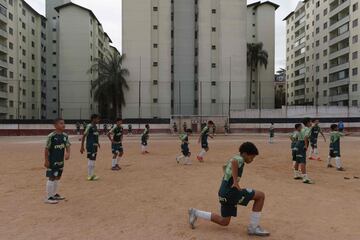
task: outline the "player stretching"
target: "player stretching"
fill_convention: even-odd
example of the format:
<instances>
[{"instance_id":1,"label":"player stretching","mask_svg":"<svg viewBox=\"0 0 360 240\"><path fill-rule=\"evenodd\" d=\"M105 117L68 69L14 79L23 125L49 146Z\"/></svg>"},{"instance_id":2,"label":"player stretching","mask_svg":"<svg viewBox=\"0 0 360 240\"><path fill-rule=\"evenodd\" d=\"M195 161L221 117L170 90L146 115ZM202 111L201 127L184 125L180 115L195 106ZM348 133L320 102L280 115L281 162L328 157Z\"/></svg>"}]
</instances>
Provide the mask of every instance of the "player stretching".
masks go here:
<instances>
[{"instance_id":1,"label":"player stretching","mask_svg":"<svg viewBox=\"0 0 360 240\"><path fill-rule=\"evenodd\" d=\"M82 155L85 151L84 147L84 143L86 138L86 147L88 163L88 175L87 180L90 181L95 181L99 179L94 173L95 169L95 165L97 154L98 148L100 148L99 137L99 133L97 128L97 124L100 122L100 118L98 114L93 114L91 117L91 123L87 125L87 126L83 135L81 143L81 147L80 151Z\"/></svg>"},{"instance_id":2,"label":"player stretching","mask_svg":"<svg viewBox=\"0 0 360 240\"><path fill-rule=\"evenodd\" d=\"M192 163L190 158L191 154L190 150L189 149L189 135L190 135L192 131L191 129L187 129L186 133L180 135L180 139L182 143L181 146L182 155L178 156L176 159L177 163L182 163L185 165L191 165Z\"/></svg>"},{"instance_id":3,"label":"player stretching","mask_svg":"<svg viewBox=\"0 0 360 240\"><path fill-rule=\"evenodd\" d=\"M116 171L122 169L119 165L119 161L120 161L123 155L123 144L122 146L123 134L124 130L122 126L122 119L118 118L117 120L116 118L116 124L107 134L108 137L111 142L111 145L113 157L112 162L112 166L111 170Z\"/></svg>"},{"instance_id":4,"label":"player stretching","mask_svg":"<svg viewBox=\"0 0 360 240\"><path fill-rule=\"evenodd\" d=\"M204 161L203 158L205 154L205 153L209 151L208 141L208 137L213 138L213 137L214 136L209 134L210 130L214 125L213 121L209 120L207 124L202 130L200 134L198 142L201 143L202 150L200 152L197 157L198 161L202 162Z\"/></svg>"},{"instance_id":5,"label":"player stretching","mask_svg":"<svg viewBox=\"0 0 360 240\"><path fill-rule=\"evenodd\" d=\"M246 142L241 145L239 150L240 154L236 155L223 167L224 171L224 176L218 194L221 207L221 216L214 213L202 211L192 208L189 209L189 225L194 229L198 217L213 222L222 226L228 226L232 217L237 217L237 205L247 206L252 199L254 202L250 219L250 224L248 227L248 235L267 236L271 234L269 232L261 228L259 224L265 198L265 194L262 192L247 188L240 188L239 181L242 176L245 163L250 164L258 154L258 150L254 144L249 142Z\"/></svg>"},{"instance_id":6,"label":"player stretching","mask_svg":"<svg viewBox=\"0 0 360 240\"><path fill-rule=\"evenodd\" d=\"M293 163L294 179L299 180L297 179L302 179L301 173L299 170L299 165L296 160L297 149L296 147L301 129L302 129L302 125L300 124L295 124L295 130L291 135L290 137L291 141L292 159Z\"/></svg>"},{"instance_id":7,"label":"player stretching","mask_svg":"<svg viewBox=\"0 0 360 240\"><path fill-rule=\"evenodd\" d=\"M311 152L311 156L310 154L309 160L316 160L320 161L321 160L319 156L317 141L318 141L318 137L319 133L321 134L325 142L326 142L326 139L324 135L322 130L319 125L319 120L317 119L315 119L311 128L310 143L312 149Z\"/></svg>"},{"instance_id":8,"label":"player stretching","mask_svg":"<svg viewBox=\"0 0 360 240\"><path fill-rule=\"evenodd\" d=\"M147 150L149 136L149 132L150 128L149 124L146 124L145 127L145 129L141 137L141 150L142 154L148 154L149 152Z\"/></svg>"},{"instance_id":9,"label":"player stretching","mask_svg":"<svg viewBox=\"0 0 360 240\"><path fill-rule=\"evenodd\" d=\"M309 118L304 118L303 120L303 124L304 126L301 130L298 136L298 140L296 146L297 153L296 156L296 162L299 166L301 172L303 183L310 184L314 183L313 182L308 176L306 170L306 153L309 145L309 141L311 132L310 126L311 128L311 119Z\"/></svg>"},{"instance_id":10,"label":"player stretching","mask_svg":"<svg viewBox=\"0 0 360 240\"><path fill-rule=\"evenodd\" d=\"M333 124L331 125L330 142L330 150L328 159L328 163L327 167L329 168L333 168L332 164L331 163L332 158L335 158L336 168L339 171L345 171L342 165L340 157L341 157L340 150L340 138L346 135L344 133L339 131L337 124Z\"/></svg>"},{"instance_id":11,"label":"player stretching","mask_svg":"<svg viewBox=\"0 0 360 240\"><path fill-rule=\"evenodd\" d=\"M66 199L58 194L58 188L59 182L61 178L64 166L64 159L67 160L70 158L70 144L68 135L64 132L65 128L65 124L63 119L59 118L54 121L55 131L48 135L45 150L45 161L44 166L47 168L46 175L48 179L46 186L47 196L45 203L54 204L58 203L59 200L63 200Z\"/></svg>"}]
</instances>

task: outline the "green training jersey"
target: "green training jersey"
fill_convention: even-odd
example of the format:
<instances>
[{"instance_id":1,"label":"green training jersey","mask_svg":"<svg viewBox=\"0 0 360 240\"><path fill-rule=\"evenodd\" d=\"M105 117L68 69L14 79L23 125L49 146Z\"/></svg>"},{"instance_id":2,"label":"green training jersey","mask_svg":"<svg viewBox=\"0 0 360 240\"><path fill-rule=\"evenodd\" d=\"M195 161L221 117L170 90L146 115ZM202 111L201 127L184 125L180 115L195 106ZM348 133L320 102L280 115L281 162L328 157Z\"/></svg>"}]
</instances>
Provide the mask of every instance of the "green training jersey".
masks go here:
<instances>
[{"instance_id":1,"label":"green training jersey","mask_svg":"<svg viewBox=\"0 0 360 240\"><path fill-rule=\"evenodd\" d=\"M188 143L189 139L188 141L188 135L186 134L181 134L179 137L183 144L184 143Z\"/></svg>"},{"instance_id":2,"label":"green training jersey","mask_svg":"<svg viewBox=\"0 0 360 240\"><path fill-rule=\"evenodd\" d=\"M209 133L210 130L208 126L205 126L202 130L200 134L201 136L202 141L205 142L207 141Z\"/></svg>"},{"instance_id":3,"label":"green training jersey","mask_svg":"<svg viewBox=\"0 0 360 240\"><path fill-rule=\"evenodd\" d=\"M311 128L307 127L303 127L299 133L298 137L298 141L305 141L305 138L308 138L309 140L311 133Z\"/></svg>"},{"instance_id":4,"label":"green training jersey","mask_svg":"<svg viewBox=\"0 0 360 240\"><path fill-rule=\"evenodd\" d=\"M90 124L88 124L85 130L84 134L86 137L86 146L88 147L92 147L99 144L99 133L96 125Z\"/></svg>"},{"instance_id":5,"label":"green training jersey","mask_svg":"<svg viewBox=\"0 0 360 240\"><path fill-rule=\"evenodd\" d=\"M69 138L67 134L63 133L59 134L55 132L53 132L48 135L46 143L46 149L47 149L49 153L49 157L48 159L50 163L50 168L59 167L57 168L62 168L64 164L64 159L65 149L70 146Z\"/></svg>"},{"instance_id":6,"label":"green training jersey","mask_svg":"<svg viewBox=\"0 0 360 240\"><path fill-rule=\"evenodd\" d=\"M340 148L340 138L344 136L345 136L345 134L341 132L337 131L332 131L330 134L330 148L335 150L339 150Z\"/></svg>"},{"instance_id":7,"label":"green training jersey","mask_svg":"<svg viewBox=\"0 0 360 240\"><path fill-rule=\"evenodd\" d=\"M113 138L114 142L119 143L121 143L123 138L123 127L121 126L119 127L115 125L110 131L111 134L113 134Z\"/></svg>"},{"instance_id":8,"label":"green training jersey","mask_svg":"<svg viewBox=\"0 0 360 240\"><path fill-rule=\"evenodd\" d=\"M238 163L238 176L237 181L239 182L241 177L242 177L244 166L244 160L240 155L236 155L232 158L223 166L224 174L219 192L220 196L225 196L231 189L234 182L233 180L232 173L232 162L235 161Z\"/></svg>"},{"instance_id":9,"label":"green training jersey","mask_svg":"<svg viewBox=\"0 0 360 240\"><path fill-rule=\"evenodd\" d=\"M142 135L142 139L146 139L146 141L149 137L149 129L145 128L145 129Z\"/></svg>"},{"instance_id":10,"label":"green training jersey","mask_svg":"<svg viewBox=\"0 0 360 240\"><path fill-rule=\"evenodd\" d=\"M294 149L296 145L297 141L298 143L299 135L299 131L295 130L297 131L295 131L290 135L291 143L291 149Z\"/></svg>"}]
</instances>

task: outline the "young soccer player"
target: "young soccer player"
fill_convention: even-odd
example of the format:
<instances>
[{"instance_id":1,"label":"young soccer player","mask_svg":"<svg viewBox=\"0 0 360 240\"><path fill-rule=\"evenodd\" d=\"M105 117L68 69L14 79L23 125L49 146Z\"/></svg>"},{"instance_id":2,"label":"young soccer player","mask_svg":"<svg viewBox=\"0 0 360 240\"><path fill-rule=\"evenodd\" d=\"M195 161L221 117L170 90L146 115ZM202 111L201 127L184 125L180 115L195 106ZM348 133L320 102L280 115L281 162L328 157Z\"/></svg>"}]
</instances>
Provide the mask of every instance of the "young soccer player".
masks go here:
<instances>
[{"instance_id":1,"label":"young soccer player","mask_svg":"<svg viewBox=\"0 0 360 240\"><path fill-rule=\"evenodd\" d=\"M145 129L141 137L141 150L142 154L148 154L149 152L147 150L149 136L149 132L150 128L149 124L146 124L145 127Z\"/></svg>"},{"instance_id":2,"label":"young soccer player","mask_svg":"<svg viewBox=\"0 0 360 240\"><path fill-rule=\"evenodd\" d=\"M173 125L173 134L177 134L178 130L176 122L174 122Z\"/></svg>"},{"instance_id":3,"label":"young soccer player","mask_svg":"<svg viewBox=\"0 0 360 240\"><path fill-rule=\"evenodd\" d=\"M274 123L271 123L269 130L269 142L270 144L273 143L274 135L275 137L275 132Z\"/></svg>"},{"instance_id":4,"label":"young soccer player","mask_svg":"<svg viewBox=\"0 0 360 240\"><path fill-rule=\"evenodd\" d=\"M331 163L332 158L335 158L336 168L339 171L344 171L344 169L342 166L341 160L340 157L341 157L340 150L340 138L346 135L344 133L339 131L337 124L333 124L331 125L330 142L330 150L328 159L328 163L327 167L329 168L333 168L332 164Z\"/></svg>"},{"instance_id":5,"label":"young soccer player","mask_svg":"<svg viewBox=\"0 0 360 240\"><path fill-rule=\"evenodd\" d=\"M301 173L299 170L299 165L296 160L297 149L296 147L299 136L299 134L302 128L302 125L298 123L299 124L295 124L295 131L292 133L290 137L291 141L292 159L293 163L294 179L299 180L297 179L302 179Z\"/></svg>"},{"instance_id":6,"label":"young soccer player","mask_svg":"<svg viewBox=\"0 0 360 240\"><path fill-rule=\"evenodd\" d=\"M191 154L189 147L189 136L192 132L192 130L191 129L187 129L186 133L180 135L180 139L182 143L181 146L182 155L181 155L176 158L177 163L182 163L185 165L191 165L192 163L190 158Z\"/></svg>"},{"instance_id":7,"label":"young soccer player","mask_svg":"<svg viewBox=\"0 0 360 240\"><path fill-rule=\"evenodd\" d=\"M197 157L197 160L201 162L205 161L203 159L205 153L209 151L208 141L208 137L213 138L213 135L210 135L210 127L211 129L214 125L213 121L210 120L205 126L202 130L200 134L198 142L201 143L202 150L200 152Z\"/></svg>"},{"instance_id":8,"label":"young soccer player","mask_svg":"<svg viewBox=\"0 0 360 240\"><path fill-rule=\"evenodd\" d=\"M241 145L239 149L240 154L236 155L228 161L224 167L223 165L224 175L218 194L221 207L221 216L214 213L199 210L192 208L189 209L189 224L194 230L197 218L199 218L211 221L222 226L228 226L232 217L237 217L237 205L247 206L250 201L254 201L252 212L250 219L250 224L248 227L248 235L267 236L271 234L260 227L259 223L265 199L265 193L248 188L240 188L239 181L243 173L245 163L250 164L259 153L257 148L253 143L247 142Z\"/></svg>"},{"instance_id":9,"label":"young soccer player","mask_svg":"<svg viewBox=\"0 0 360 240\"><path fill-rule=\"evenodd\" d=\"M57 118L54 122L55 131L48 135L45 150L45 160L44 165L47 169L46 173L46 177L48 178L46 185L47 199L46 197L45 203L53 204L57 204L59 200L62 200L66 199L58 194L58 186L63 172L64 164L64 159L67 160L70 158L70 144L68 135L64 132L65 128L65 121L61 118Z\"/></svg>"},{"instance_id":10,"label":"young soccer player","mask_svg":"<svg viewBox=\"0 0 360 240\"><path fill-rule=\"evenodd\" d=\"M99 179L95 174L95 165L97 154L98 148L100 148L99 137L99 133L97 127L97 125L100 121L100 116L94 113L91 117L91 123L87 125L87 126L83 135L81 143L81 147L80 151L82 155L85 151L84 144L86 138L86 147L88 163L88 175L87 180L90 181L95 181Z\"/></svg>"},{"instance_id":11,"label":"young soccer player","mask_svg":"<svg viewBox=\"0 0 360 240\"><path fill-rule=\"evenodd\" d=\"M320 161L321 160L319 156L318 148L317 144L319 132L321 134L325 142L326 142L326 139L324 135L322 130L319 125L319 120L317 119L316 118L313 122L311 129L310 141L311 149L312 147L310 158L309 156L309 160L316 160Z\"/></svg>"},{"instance_id":12,"label":"young soccer player","mask_svg":"<svg viewBox=\"0 0 360 240\"><path fill-rule=\"evenodd\" d=\"M132 135L132 125L130 124L128 124L128 135Z\"/></svg>"},{"instance_id":13,"label":"young soccer player","mask_svg":"<svg viewBox=\"0 0 360 240\"><path fill-rule=\"evenodd\" d=\"M309 118L304 118L302 122L304 126L299 133L298 138L298 140L296 146L296 152L297 150L296 157L296 161L299 166L301 172L303 183L308 184L310 184L315 183L308 177L306 169L306 155L309 145L311 130L311 119Z\"/></svg>"},{"instance_id":14,"label":"young soccer player","mask_svg":"<svg viewBox=\"0 0 360 240\"><path fill-rule=\"evenodd\" d=\"M112 166L111 170L115 171L120 170L122 169L119 165L119 161L120 161L122 157L124 152L122 143L123 139L123 133L124 131L122 125L122 120L123 119L120 118L116 119L116 125L109 131L107 135L108 137L111 142L113 158L112 161Z\"/></svg>"}]
</instances>

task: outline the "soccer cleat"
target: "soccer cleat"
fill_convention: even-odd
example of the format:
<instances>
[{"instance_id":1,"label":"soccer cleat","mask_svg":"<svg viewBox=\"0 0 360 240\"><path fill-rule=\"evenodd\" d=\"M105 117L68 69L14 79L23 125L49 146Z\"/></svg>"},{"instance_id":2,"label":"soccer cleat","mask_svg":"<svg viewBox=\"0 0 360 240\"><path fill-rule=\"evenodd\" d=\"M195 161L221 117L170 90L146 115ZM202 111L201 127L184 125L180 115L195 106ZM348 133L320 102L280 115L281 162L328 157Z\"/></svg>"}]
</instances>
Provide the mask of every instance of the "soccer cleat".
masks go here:
<instances>
[{"instance_id":1,"label":"soccer cleat","mask_svg":"<svg viewBox=\"0 0 360 240\"><path fill-rule=\"evenodd\" d=\"M149 152L147 151L144 152L145 154L149 154Z\"/></svg>"},{"instance_id":2,"label":"soccer cleat","mask_svg":"<svg viewBox=\"0 0 360 240\"><path fill-rule=\"evenodd\" d=\"M56 194L53 196L54 199L60 201L61 200L65 200L65 197L60 196L62 195Z\"/></svg>"},{"instance_id":3,"label":"soccer cleat","mask_svg":"<svg viewBox=\"0 0 360 240\"><path fill-rule=\"evenodd\" d=\"M100 178L98 176L94 175L91 177L92 182L93 181L96 181Z\"/></svg>"},{"instance_id":4,"label":"soccer cleat","mask_svg":"<svg viewBox=\"0 0 360 240\"><path fill-rule=\"evenodd\" d=\"M270 234L271 233L263 229L259 226L255 227L251 226L248 226L248 235L261 236L269 236Z\"/></svg>"},{"instance_id":5,"label":"soccer cleat","mask_svg":"<svg viewBox=\"0 0 360 240\"><path fill-rule=\"evenodd\" d=\"M200 162L204 162L203 157L197 156L197 160Z\"/></svg>"},{"instance_id":6,"label":"soccer cleat","mask_svg":"<svg viewBox=\"0 0 360 240\"><path fill-rule=\"evenodd\" d=\"M334 166L330 164L329 165L328 163L327 168L334 168Z\"/></svg>"},{"instance_id":7,"label":"soccer cleat","mask_svg":"<svg viewBox=\"0 0 360 240\"><path fill-rule=\"evenodd\" d=\"M188 211L189 217L189 223L191 228L194 229L195 229L195 223L197 220L197 216L195 214L196 210L194 208L190 208Z\"/></svg>"},{"instance_id":8,"label":"soccer cleat","mask_svg":"<svg viewBox=\"0 0 360 240\"><path fill-rule=\"evenodd\" d=\"M116 163L115 167L117 170L121 170L121 168L118 163L117 165Z\"/></svg>"},{"instance_id":9,"label":"soccer cleat","mask_svg":"<svg viewBox=\"0 0 360 240\"><path fill-rule=\"evenodd\" d=\"M303 183L306 184L314 184L314 182L309 178L303 178Z\"/></svg>"},{"instance_id":10,"label":"soccer cleat","mask_svg":"<svg viewBox=\"0 0 360 240\"><path fill-rule=\"evenodd\" d=\"M302 178L301 174L299 172L295 172L297 173L294 173L294 180L301 180Z\"/></svg>"},{"instance_id":11,"label":"soccer cleat","mask_svg":"<svg viewBox=\"0 0 360 240\"><path fill-rule=\"evenodd\" d=\"M179 163L179 157L176 157L176 161L178 165Z\"/></svg>"},{"instance_id":12,"label":"soccer cleat","mask_svg":"<svg viewBox=\"0 0 360 240\"><path fill-rule=\"evenodd\" d=\"M322 161L320 157L319 157L315 160L319 161Z\"/></svg>"},{"instance_id":13,"label":"soccer cleat","mask_svg":"<svg viewBox=\"0 0 360 240\"><path fill-rule=\"evenodd\" d=\"M46 199L45 198L45 203L50 204L57 204L58 203L58 199L57 201L54 197L50 197Z\"/></svg>"},{"instance_id":14,"label":"soccer cleat","mask_svg":"<svg viewBox=\"0 0 360 240\"><path fill-rule=\"evenodd\" d=\"M344 171L346 170L342 167L338 168L337 167L337 171Z\"/></svg>"},{"instance_id":15,"label":"soccer cleat","mask_svg":"<svg viewBox=\"0 0 360 240\"><path fill-rule=\"evenodd\" d=\"M116 166L114 166L110 169L113 171L117 171L118 169L117 170Z\"/></svg>"},{"instance_id":16,"label":"soccer cleat","mask_svg":"<svg viewBox=\"0 0 360 240\"><path fill-rule=\"evenodd\" d=\"M312 157L307 158L310 160L318 160L316 159L315 158L311 156Z\"/></svg>"}]
</instances>

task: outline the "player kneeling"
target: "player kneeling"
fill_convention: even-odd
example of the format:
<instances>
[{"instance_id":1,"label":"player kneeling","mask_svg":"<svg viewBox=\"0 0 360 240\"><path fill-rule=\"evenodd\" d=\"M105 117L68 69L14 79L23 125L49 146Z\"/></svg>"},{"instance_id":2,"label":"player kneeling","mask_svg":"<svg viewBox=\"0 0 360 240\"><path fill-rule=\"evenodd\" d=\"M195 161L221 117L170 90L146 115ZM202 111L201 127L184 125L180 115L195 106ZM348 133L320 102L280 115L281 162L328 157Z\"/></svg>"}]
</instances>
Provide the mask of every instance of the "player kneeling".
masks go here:
<instances>
[{"instance_id":1,"label":"player kneeling","mask_svg":"<svg viewBox=\"0 0 360 240\"><path fill-rule=\"evenodd\" d=\"M262 209L264 204L265 196L263 192L262 192L247 188L240 188L239 181L242 175L245 163L249 165L259 153L257 148L253 143L247 142L241 145L239 150L240 154L235 156L231 159L228 162L224 167L224 175L218 195L221 206L221 216L214 213L202 211L192 208L189 209L189 225L194 229L198 217L213 222L222 226L228 226L232 217L237 217L237 205L247 206L250 201L254 200L250 222L248 229L248 235L269 236L269 232L261 228L259 224Z\"/></svg>"}]
</instances>

